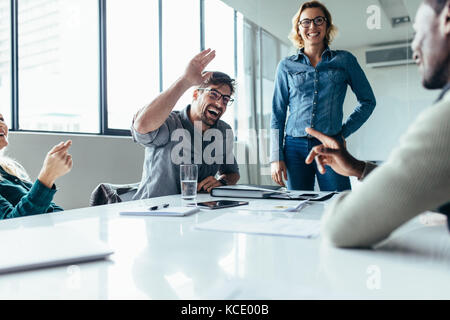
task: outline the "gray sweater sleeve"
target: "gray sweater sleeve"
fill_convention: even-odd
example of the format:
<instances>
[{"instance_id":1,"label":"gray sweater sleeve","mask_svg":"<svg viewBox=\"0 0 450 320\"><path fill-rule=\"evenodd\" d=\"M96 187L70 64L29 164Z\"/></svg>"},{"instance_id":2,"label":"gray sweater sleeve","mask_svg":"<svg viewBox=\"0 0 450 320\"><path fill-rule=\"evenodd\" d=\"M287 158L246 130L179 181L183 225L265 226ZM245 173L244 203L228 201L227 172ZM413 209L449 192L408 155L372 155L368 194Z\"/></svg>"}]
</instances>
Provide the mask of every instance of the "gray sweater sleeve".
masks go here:
<instances>
[{"instance_id":1,"label":"gray sweater sleeve","mask_svg":"<svg viewBox=\"0 0 450 320\"><path fill-rule=\"evenodd\" d=\"M343 247L365 247L373 245L388 237L395 229L420 213L437 208L450 200L450 121L450 93L441 102L424 111L410 127L403 136L398 147L391 154L388 160L367 176L356 190L342 194L327 208L322 221L322 235L325 240L336 246Z\"/></svg>"},{"instance_id":2,"label":"gray sweater sleeve","mask_svg":"<svg viewBox=\"0 0 450 320\"><path fill-rule=\"evenodd\" d=\"M359 180L361 181L365 179L372 171L378 167L377 165L371 162L366 162L366 164L364 170L360 179Z\"/></svg>"}]
</instances>

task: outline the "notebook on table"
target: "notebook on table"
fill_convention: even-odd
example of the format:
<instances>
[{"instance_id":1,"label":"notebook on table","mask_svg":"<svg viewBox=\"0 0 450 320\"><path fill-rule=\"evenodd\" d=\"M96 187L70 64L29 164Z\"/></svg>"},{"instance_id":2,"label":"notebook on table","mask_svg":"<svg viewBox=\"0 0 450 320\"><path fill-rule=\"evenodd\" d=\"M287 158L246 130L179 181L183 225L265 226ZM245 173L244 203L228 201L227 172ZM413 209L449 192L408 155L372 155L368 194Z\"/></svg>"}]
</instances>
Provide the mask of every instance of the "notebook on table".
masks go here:
<instances>
[{"instance_id":1,"label":"notebook on table","mask_svg":"<svg viewBox=\"0 0 450 320\"><path fill-rule=\"evenodd\" d=\"M141 210L127 211L120 212L120 215L125 216L145 216L176 217L182 217L191 215L195 213L200 212L200 209L196 207L168 207L163 209L157 210L144 210L146 209Z\"/></svg>"},{"instance_id":2,"label":"notebook on table","mask_svg":"<svg viewBox=\"0 0 450 320\"><path fill-rule=\"evenodd\" d=\"M103 242L96 238L90 238L85 236L77 230L65 227L54 227L22 228L12 230L0 231L0 274L54 266L65 265L97 260L104 259L114 252Z\"/></svg>"},{"instance_id":3,"label":"notebook on table","mask_svg":"<svg viewBox=\"0 0 450 320\"><path fill-rule=\"evenodd\" d=\"M334 196L337 192L309 192L287 191L277 186L267 186L245 185L231 185L229 186L222 186L211 189L211 196L216 197L250 198L267 199L290 200L326 201Z\"/></svg>"},{"instance_id":4,"label":"notebook on table","mask_svg":"<svg viewBox=\"0 0 450 320\"><path fill-rule=\"evenodd\" d=\"M231 185L229 186L222 186L211 189L211 196L218 197L231 197L254 198L267 198L274 194L281 194L286 191L281 191L279 186L268 186L246 185Z\"/></svg>"}]
</instances>

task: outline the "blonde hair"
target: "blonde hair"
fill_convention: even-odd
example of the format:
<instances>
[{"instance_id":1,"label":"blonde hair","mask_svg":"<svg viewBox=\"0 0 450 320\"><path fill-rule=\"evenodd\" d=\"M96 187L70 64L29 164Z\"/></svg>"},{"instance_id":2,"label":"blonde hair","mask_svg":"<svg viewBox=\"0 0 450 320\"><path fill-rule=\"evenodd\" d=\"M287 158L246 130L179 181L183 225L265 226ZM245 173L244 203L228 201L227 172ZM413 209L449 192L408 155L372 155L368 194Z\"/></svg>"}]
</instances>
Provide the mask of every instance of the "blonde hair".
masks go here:
<instances>
[{"instance_id":1,"label":"blonde hair","mask_svg":"<svg viewBox=\"0 0 450 320\"><path fill-rule=\"evenodd\" d=\"M5 171L9 174L14 176L24 181L30 181L30 178L23 166L13 159L10 158L3 155L3 153L0 153L0 165L4 171ZM0 181L4 179L2 175L0 173Z\"/></svg>"},{"instance_id":2,"label":"blonde hair","mask_svg":"<svg viewBox=\"0 0 450 320\"><path fill-rule=\"evenodd\" d=\"M318 1L310 1L304 3L296 14L292 20L292 29L289 38L293 44L296 48L301 49L305 47L303 38L299 35L299 21L302 14L304 10L311 8L318 8L322 10L325 16L327 25L327 32L324 41L325 45L329 45L333 40L337 33L337 27L333 24L332 17L325 5Z\"/></svg>"}]
</instances>

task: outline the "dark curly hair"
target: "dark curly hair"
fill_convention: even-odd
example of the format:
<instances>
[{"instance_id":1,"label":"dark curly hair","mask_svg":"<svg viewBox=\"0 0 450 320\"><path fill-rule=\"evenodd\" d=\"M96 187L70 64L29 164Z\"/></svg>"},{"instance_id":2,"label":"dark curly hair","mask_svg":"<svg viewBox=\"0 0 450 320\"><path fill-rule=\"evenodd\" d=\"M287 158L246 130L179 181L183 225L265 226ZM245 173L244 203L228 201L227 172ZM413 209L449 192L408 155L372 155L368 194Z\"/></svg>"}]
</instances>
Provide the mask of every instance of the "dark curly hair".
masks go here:
<instances>
[{"instance_id":1,"label":"dark curly hair","mask_svg":"<svg viewBox=\"0 0 450 320\"><path fill-rule=\"evenodd\" d=\"M231 91L230 95L233 95L235 91L236 83L235 79L233 79L228 75L222 72L214 71L213 73L212 71L212 76L199 87L206 87L212 84L213 85L221 85L223 84L228 85Z\"/></svg>"}]
</instances>

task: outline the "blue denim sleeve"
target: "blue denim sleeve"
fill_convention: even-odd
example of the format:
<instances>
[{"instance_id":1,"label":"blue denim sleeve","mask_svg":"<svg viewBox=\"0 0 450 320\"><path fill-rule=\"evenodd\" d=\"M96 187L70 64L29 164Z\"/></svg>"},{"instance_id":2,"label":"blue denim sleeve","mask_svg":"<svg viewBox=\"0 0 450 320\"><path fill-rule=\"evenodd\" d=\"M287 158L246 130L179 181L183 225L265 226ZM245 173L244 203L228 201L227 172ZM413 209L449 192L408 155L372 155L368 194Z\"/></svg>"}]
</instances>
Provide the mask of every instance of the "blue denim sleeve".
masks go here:
<instances>
[{"instance_id":1,"label":"blue denim sleeve","mask_svg":"<svg viewBox=\"0 0 450 320\"><path fill-rule=\"evenodd\" d=\"M342 128L341 134L346 138L358 130L368 119L372 113L376 105L376 100L370 84L365 75L357 60L353 55L349 54L348 73L349 71L349 85L355 94L359 104L343 125Z\"/></svg>"},{"instance_id":2,"label":"blue denim sleeve","mask_svg":"<svg viewBox=\"0 0 450 320\"><path fill-rule=\"evenodd\" d=\"M287 77L287 73L284 67L284 62L281 61L277 69L274 92L272 103L271 130L271 151L270 162L279 161L284 161L283 146L284 148L284 136L286 121L287 110L289 103L289 90Z\"/></svg>"},{"instance_id":3,"label":"blue denim sleeve","mask_svg":"<svg viewBox=\"0 0 450 320\"><path fill-rule=\"evenodd\" d=\"M6 219L46 213L52 203L51 202L56 191L56 187L54 186L50 189L45 186L37 179L26 196L24 196L16 206L13 206L7 199L0 195L0 219ZM61 208L55 205L53 211L60 211Z\"/></svg>"}]
</instances>

